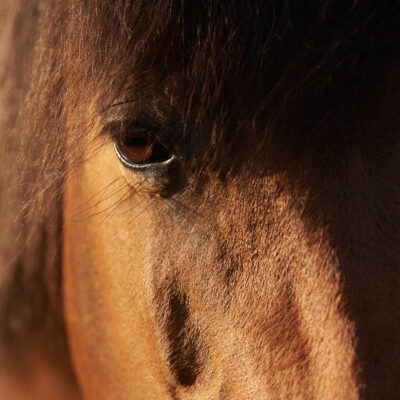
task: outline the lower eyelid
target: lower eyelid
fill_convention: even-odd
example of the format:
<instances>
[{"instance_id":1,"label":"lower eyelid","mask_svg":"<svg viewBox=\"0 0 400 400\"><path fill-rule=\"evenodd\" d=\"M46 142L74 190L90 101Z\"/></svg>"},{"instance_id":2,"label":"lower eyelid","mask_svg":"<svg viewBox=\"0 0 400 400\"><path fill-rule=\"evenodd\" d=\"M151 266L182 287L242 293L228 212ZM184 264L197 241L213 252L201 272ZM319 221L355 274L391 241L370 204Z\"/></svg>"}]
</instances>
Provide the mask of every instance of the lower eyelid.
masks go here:
<instances>
[{"instance_id":1,"label":"lower eyelid","mask_svg":"<svg viewBox=\"0 0 400 400\"><path fill-rule=\"evenodd\" d=\"M164 161L157 162L143 163L133 163L122 154L119 149L117 144L114 142L114 148L117 156L120 161L123 165L136 171L140 171L145 172L145 171L152 172L158 171L162 173L171 167L172 163L173 164L177 161L175 156L173 155L168 159Z\"/></svg>"},{"instance_id":2,"label":"lower eyelid","mask_svg":"<svg viewBox=\"0 0 400 400\"><path fill-rule=\"evenodd\" d=\"M122 174L129 185L137 191L152 194L161 194L166 195L176 188L181 186L180 183L182 180L182 170L180 161L173 154L168 160L156 163L142 164L133 164L130 162L120 153L116 144L114 144L114 148L119 161Z\"/></svg>"}]
</instances>

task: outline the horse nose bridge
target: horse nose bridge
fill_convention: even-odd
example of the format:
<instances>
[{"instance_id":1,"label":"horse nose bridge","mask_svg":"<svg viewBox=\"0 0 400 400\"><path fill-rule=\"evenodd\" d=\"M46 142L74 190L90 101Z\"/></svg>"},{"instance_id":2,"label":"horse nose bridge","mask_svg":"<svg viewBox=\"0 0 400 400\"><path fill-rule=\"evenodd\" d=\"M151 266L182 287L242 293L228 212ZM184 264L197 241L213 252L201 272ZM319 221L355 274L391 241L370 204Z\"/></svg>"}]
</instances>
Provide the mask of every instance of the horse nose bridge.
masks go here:
<instances>
[{"instance_id":1,"label":"horse nose bridge","mask_svg":"<svg viewBox=\"0 0 400 400\"><path fill-rule=\"evenodd\" d=\"M372 364L375 357L383 367L385 363L382 357L361 355L360 345L369 343L374 336L373 325L351 315L352 310L360 311L361 317L366 318L368 314L362 308L371 292L361 294L361 285L366 276L350 275L358 264L341 251L340 243L327 227L314 225L311 231L303 213L305 197L297 196L295 200L288 190L280 189L270 181L264 188L256 185L247 191L230 187L223 199L211 198L215 203L200 206L198 213L207 218L186 221L178 227L174 225L168 232L157 227L146 268L151 273L146 279L151 287L148 297L152 311L153 324L159 338L160 347L171 388L180 393L196 392L206 383L214 388L223 383L224 375L235 376L235 369L242 371L236 379L244 388L242 362L248 362L246 369L259 378L258 387L269 394L269 385L279 387L280 393L288 393L290 387L298 393L308 393L306 398L331 398L359 400L372 400L381 389L373 391L372 372L378 368ZM359 297L347 291L348 286L354 288L358 278ZM377 349L390 349L379 338ZM224 385L226 394L234 389ZM350 304L348 300L351 296L356 303ZM393 284L384 284L383 288L393 287ZM374 289L373 281L368 287ZM360 390L366 381L365 390ZM169 259L162 256L169 253ZM179 243L179 253L175 250Z\"/></svg>"},{"instance_id":2,"label":"horse nose bridge","mask_svg":"<svg viewBox=\"0 0 400 400\"><path fill-rule=\"evenodd\" d=\"M221 287L225 287L230 309L234 311L235 317L241 314L241 324L250 328L244 335L248 338L256 332L247 355L258 359L258 366L269 363L268 374L282 393L289 393L289 389L280 385L292 371L297 371L290 384L299 392L307 393L308 398L325 399L328 393L335 394L336 398L359 399L358 386L354 376L354 364L356 356L354 344L354 323L343 308L343 288L338 256L330 241L329 232L322 227L311 232L303 215L307 194L299 195L294 199L289 190L279 189L277 184L267 180L267 185L257 187L243 195L232 195L230 200L231 208L227 208L213 221L219 228L219 233L216 259L224 273ZM297 382L298 376L307 377L307 384ZM264 393L268 393L267 384Z\"/></svg>"},{"instance_id":3,"label":"horse nose bridge","mask_svg":"<svg viewBox=\"0 0 400 400\"><path fill-rule=\"evenodd\" d=\"M172 398L181 398L182 393L191 392L195 387L197 392L203 384L205 374L209 380L214 374L210 372L210 366L212 359L208 353L209 346L204 335L205 327L198 323L194 317L193 307L191 303L194 299L188 295L189 289L181 280L166 273L160 280L155 278L148 289L148 296L153 327L158 340L158 345L165 375L165 381ZM212 377L211 381L216 380Z\"/></svg>"}]
</instances>

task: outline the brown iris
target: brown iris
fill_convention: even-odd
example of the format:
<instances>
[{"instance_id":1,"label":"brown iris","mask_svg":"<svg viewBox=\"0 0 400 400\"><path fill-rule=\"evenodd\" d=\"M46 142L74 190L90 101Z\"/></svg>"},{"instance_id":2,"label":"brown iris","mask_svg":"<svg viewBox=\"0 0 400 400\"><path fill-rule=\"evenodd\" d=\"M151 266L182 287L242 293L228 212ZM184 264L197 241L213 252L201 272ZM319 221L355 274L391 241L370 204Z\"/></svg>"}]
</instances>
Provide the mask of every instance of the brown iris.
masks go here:
<instances>
[{"instance_id":1,"label":"brown iris","mask_svg":"<svg viewBox=\"0 0 400 400\"><path fill-rule=\"evenodd\" d=\"M171 158L171 155L165 147L152 135L147 131L138 131L136 132L129 132L122 137L118 144L118 149L121 154L129 163L136 164L144 164L162 162Z\"/></svg>"}]
</instances>

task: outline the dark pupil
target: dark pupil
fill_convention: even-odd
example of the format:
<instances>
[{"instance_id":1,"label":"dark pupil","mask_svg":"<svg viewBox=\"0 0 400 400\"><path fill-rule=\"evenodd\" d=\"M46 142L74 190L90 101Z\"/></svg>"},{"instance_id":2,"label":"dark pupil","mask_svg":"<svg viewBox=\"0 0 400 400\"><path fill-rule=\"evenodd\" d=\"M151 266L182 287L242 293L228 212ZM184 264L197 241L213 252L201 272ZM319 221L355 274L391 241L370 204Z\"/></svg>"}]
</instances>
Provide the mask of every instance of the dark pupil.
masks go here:
<instances>
[{"instance_id":1,"label":"dark pupil","mask_svg":"<svg viewBox=\"0 0 400 400\"><path fill-rule=\"evenodd\" d=\"M151 140L149 136L143 137L145 136L128 136L123 139L123 141L124 145L130 147L145 147L150 145Z\"/></svg>"}]
</instances>

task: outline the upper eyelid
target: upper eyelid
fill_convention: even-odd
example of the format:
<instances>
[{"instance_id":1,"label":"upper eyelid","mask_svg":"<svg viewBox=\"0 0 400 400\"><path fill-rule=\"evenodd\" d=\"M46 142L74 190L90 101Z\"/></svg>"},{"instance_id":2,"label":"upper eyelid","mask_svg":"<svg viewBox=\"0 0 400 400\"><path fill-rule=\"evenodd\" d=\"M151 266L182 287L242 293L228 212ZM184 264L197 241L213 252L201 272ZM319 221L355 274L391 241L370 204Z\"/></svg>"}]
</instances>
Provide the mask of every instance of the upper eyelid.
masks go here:
<instances>
[{"instance_id":1,"label":"upper eyelid","mask_svg":"<svg viewBox=\"0 0 400 400\"><path fill-rule=\"evenodd\" d=\"M109 135L113 141L121 140L124 134L130 133L147 131L152 135L159 138L159 129L153 124L151 125L139 120L129 118L124 120L116 119L105 122L102 129L101 128L100 136Z\"/></svg>"},{"instance_id":2,"label":"upper eyelid","mask_svg":"<svg viewBox=\"0 0 400 400\"><path fill-rule=\"evenodd\" d=\"M103 113L103 117L99 124L101 130L99 135L112 141L117 143L122 140L123 134L129 131L129 127L134 125L145 128L153 136L169 151L174 154L181 160L192 160L202 153L204 148L203 144L193 138L198 136L192 134L192 129L183 128L180 117L178 113L170 113L168 118L166 113L165 115L151 113L151 108L141 104L131 102L109 108ZM128 128L124 131L124 127Z\"/></svg>"},{"instance_id":3,"label":"upper eyelid","mask_svg":"<svg viewBox=\"0 0 400 400\"><path fill-rule=\"evenodd\" d=\"M106 125L110 122L117 122L126 125L133 123L144 126L150 129L158 129L168 124L166 116L153 109L152 102L147 102L134 101L120 101L116 102L104 109L102 113L103 125Z\"/></svg>"}]
</instances>

